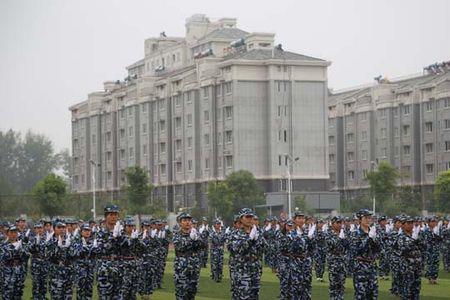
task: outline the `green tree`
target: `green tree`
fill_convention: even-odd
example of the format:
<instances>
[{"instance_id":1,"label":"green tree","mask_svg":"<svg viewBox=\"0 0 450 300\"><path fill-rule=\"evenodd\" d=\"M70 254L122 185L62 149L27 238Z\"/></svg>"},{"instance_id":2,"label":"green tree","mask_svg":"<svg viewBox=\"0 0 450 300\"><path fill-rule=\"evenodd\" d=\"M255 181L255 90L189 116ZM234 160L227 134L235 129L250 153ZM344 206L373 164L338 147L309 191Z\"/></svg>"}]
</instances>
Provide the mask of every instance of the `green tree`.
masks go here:
<instances>
[{"instance_id":1,"label":"green tree","mask_svg":"<svg viewBox=\"0 0 450 300\"><path fill-rule=\"evenodd\" d=\"M376 204L379 209L383 210L383 205L392 199L392 195L396 193L396 185L397 179L399 175L398 171L386 161L382 160L379 164L377 170L372 171L367 174L366 178L369 182L371 194L376 197ZM393 206L390 202L389 206Z\"/></svg>"},{"instance_id":2,"label":"green tree","mask_svg":"<svg viewBox=\"0 0 450 300\"><path fill-rule=\"evenodd\" d=\"M226 179L225 182L227 186L231 189L233 197L233 211L236 212L240 209L244 207L253 208L257 205L264 203L264 195L261 189L256 180L251 172L243 170L231 173Z\"/></svg>"},{"instance_id":3,"label":"green tree","mask_svg":"<svg viewBox=\"0 0 450 300\"><path fill-rule=\"evenodd\" d=\"M315 210L310 207L307 203L305 199L305 195L296 195L294 199L294 207L291 209L296 210L298 207L298 210L308 214L313 215L315 212Z\"/></svg>"},{"instance_id":4,"label":"green tree","mask_svg":"<svg viewBox=\"0 0 450 300\"><path fill-rule=\"evenodd\" d=\"M411 186L407 185L408 186L403 186L398 189L398 193L397 198L400 209L400 211L413 216L420 214L421 208L422 207L421 200L421 196L420 192L415 189Z\"/></svg>"},{"instance_id":5,"label":"green tree","mask_svg":"<svg viewBox=\"0 0 450 300\"><path fill-rule=\"evenodd\" d=\"M127 212L133 214L140 214L144 212L148 212L149 207L148 203L150 198L150 195L152 190L152 186L149 182L148 177L146 171L142 168L138 166L134 166L127 169L126 172L127 184L125 188L126 196L128 204Z\"/></svg>"},{"instance_id":6,"label":"green tree","mask_svg":"<svg viewBox=\"0 0 450 300\"><path fill-rule=\"evenodd\" d=\"M18 178L18 174L17 170L19 166L18 158L21 152L20 138L20 134L10 129L6 132L0 131L0 190L2 194L10 194L15 192L17 188Z\"/></svg>"},{"instance_id":7,"label":"green tree","mask_svg":"<svg viewBox=\"0 0 450 300\"><path fill-rule=\"evenodd\" d=\"M215 211L219 217L228 222L231 222L233 217L233 192L228 186L226 182L210 182L208 186L208 197L210 209L212 213Z\"/></svg>"},{"instance_id":8,"label":"green tree","mask_svg":"<svg viewBox=\"0 0 450 300\"><path fill-rule=\"evenodd\" d=\"M63 211L64 201L66 194L66 184L63 178L52 173L48 175L43 179L41 180L33 187L32 192L39 204L40 209L42 214L48 215L51 218Z\"/></svg>"},{"instance_id":9,"label":"green tree","mask_svg":"<svg viewBox=\"0 0 450 300\"><path fill-rule=\"evenodd\" d=\"M435 186L434 191L436 202L436 208L441 212L450 212L450 170L446 171L439 174L435 182Z\"/></svg>"}]
</instances>

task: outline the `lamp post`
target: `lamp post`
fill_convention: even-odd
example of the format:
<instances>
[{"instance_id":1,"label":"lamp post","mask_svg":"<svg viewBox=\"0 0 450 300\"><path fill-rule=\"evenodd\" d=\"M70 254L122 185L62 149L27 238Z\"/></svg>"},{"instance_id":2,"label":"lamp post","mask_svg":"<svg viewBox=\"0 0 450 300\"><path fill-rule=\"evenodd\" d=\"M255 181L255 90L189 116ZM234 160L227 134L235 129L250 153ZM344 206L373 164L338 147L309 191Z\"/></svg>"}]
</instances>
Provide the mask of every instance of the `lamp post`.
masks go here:
<instances>
[{"instance_id":1,"label":"lamp post","mask_svg":"<svg viewBox=\"0 0 450 300\"><path fill-rule=\"evenodd\" d=\"M96 200L95 183L96 185L95 176L95 168L98 166L100 166L100 164L95 162L92 160L90 160L90 161L92 168L92 183L93 201L93 209L92 207L93 218L95 221L96 217Z\"/></svg>"},{"instance_id":2,"label":"lamp post","mask_svg":"<svg viewBox=\"0 0 450 300\"><path fill-rule=\"evenodd\" d=\"M377 213L376 212L376 193L374 188L373 190L372 200L373 202L373 214ZM371 167L372 171L375 171L375 169L377 165L376 161L371 161Z\"/></svg>"},{"instance_id":3,"label":"lamp post","mask_svg":"<svg viewBox=\"0 0 450 300\"><path fill-rule=\"evenodd\" d=\"M285 154L285 156L287 160L287 182L288 206L288 216L290 220L292 217L291 209L292 205L291 196L291 168L293 164L301 158L297 157L294 160L291 155L287 154Z\"/></svg>"}]
</instances>

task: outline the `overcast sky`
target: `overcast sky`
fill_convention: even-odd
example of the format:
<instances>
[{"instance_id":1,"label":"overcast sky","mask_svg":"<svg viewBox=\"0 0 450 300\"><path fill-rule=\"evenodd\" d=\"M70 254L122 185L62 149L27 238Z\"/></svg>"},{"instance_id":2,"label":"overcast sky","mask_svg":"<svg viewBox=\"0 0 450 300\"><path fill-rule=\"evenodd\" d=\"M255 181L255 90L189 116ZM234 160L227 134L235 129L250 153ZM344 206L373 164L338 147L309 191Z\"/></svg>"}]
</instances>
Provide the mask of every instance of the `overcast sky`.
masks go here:
<instances>
[{"instance_id":1,"label":"overcast sky","mask_svg":"<svg viewBox=\"0 0 450 300\"><path fill-rule=\"evenodd\" d=\"M70 114L67 107L86 99L88 92L102 89L103 81L122 79L126 76L125 67L143 57L145 38L156 36L163 30L170 36L184 36L185 18L196 13L202 13L213 19L224 17L237 17L239 28L247 31L272 32L276 34L276 43L282 43L284 49L329 60L332 64L329 69L329 87L337 89L373 82L373 77L381 74L390 78L420 72L425 65L450 59L450 0L408 0L400 1L388 0L368 1L360 0L268 1L256 0L196 1L192 0L166 1L128 1L63 0L45 1L0 0L0 130L13 129L21 131L31 129L49 136L53 140L57 150L70 146Z\"/></svg>"}]
</instances>

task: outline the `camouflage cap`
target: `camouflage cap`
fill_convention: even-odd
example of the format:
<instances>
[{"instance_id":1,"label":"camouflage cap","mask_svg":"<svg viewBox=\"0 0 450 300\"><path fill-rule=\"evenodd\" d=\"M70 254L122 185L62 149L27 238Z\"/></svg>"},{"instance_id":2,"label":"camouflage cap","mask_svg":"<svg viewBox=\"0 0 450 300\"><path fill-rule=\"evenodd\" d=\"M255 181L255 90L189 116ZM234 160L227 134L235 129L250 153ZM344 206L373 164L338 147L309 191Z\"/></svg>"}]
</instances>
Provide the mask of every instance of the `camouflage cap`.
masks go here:
<instances>
[{"instance_id":1,"label":"camouflage cap","mask_svg":"<svg viewBox=\"0 0 450 300\"><path fill-rule=\"evenodd\" d=\"M183 219L192 219L192 217L189 213L185 212L180 213L177 217L177 220L180 221ZM152 220L153 224L154 222L155 221L157 220Z\"/></svg>"},{"instance_id":2,"label":"camouflage cap","mask_svg":"<svg viewBox=\"0 0 450 300\"><path fill-rule=\"evenodd\" d=\"M107 213L119 213L120 209L119 206L112 204L108 204L104 207L104 211L105 215Z\"/></svg>"},{"instance_id":3,"label":"camouflage cap","mask_svg":"<svg viewBox=\"0 0 450 300\"><path fill-rule=\"evenodd\" d=\"M240 218L246 216L251 216L253 217L255 215L251 209L249 208L242 208L239 212L238 214Z\"/></svg>"}]
</instances>

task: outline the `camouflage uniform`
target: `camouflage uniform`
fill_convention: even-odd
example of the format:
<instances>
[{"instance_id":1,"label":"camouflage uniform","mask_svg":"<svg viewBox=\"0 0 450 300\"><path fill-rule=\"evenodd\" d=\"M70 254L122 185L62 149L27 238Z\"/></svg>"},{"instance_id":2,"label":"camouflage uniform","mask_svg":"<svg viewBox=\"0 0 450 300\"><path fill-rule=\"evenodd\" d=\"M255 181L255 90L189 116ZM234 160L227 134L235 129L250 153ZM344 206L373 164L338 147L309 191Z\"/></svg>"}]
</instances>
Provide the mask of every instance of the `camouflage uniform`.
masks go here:
<instances>
[{"instance_id":1,"label":"camouflage uniform","mask_svg":"<svg viewBox=\"0 0 450 300\"><path fill-rule=\"evenodd\" d=\"M400 256L399 270L400 294L401 299L406 300L412 300L419 299L421 283L422 259L420 247L420 240L414 240L411 236L401 232L397 239L395 248L398 249Z\"/></svg>"},{"instance_id":2,"label":"camouflage uniform","mask_svg":"<svg viewBox=\"0 0 450 300\"><path fill-rule=\"evenodd\" d=\"M339 234L337 234L331 229L326 233L325 240L326 250L328 267L329 275L329 292L331 300L340 300L344 299L345 286L346 272L346 254L348 250L349 245L349 241L346 237L345 239L339 238Z\"/></svg>"},{"instance_id":3,"label":"camouflage uniform","mask_svg":"<svg viewBox=\"0 0 450 300\"><path fill-rule=\"evenodd\" d=\"M142 274L140 287L139 291L141 295L151 295L153 292L155 286L157 286L156 280L158 255L158 250L160 246L159 242L156 236L152 238L149 231L146 238L143 241L142 266L141 270Z\"/></svg>"},{"instance_id":4,"label":"camouflage uniform","mask_svg":"<svg viewBox=\"0 0 450 300\"><path fill-rule=\"evenodd\" d=\"M190 233L186 233L180 230L180 231L174 234L173 243L175 250L174 272L175 294L177 300L193 300L197 292L200 270L200 261L201 251L206 247L204 240L200 236L197 241L190 238Z\"/></svg>"},{"instance_id":5,"label":"camouflage uniform","mask_svg":"<svg viewBox=\"0 0 450 300\"><path fill-rule=\"evenodd\" d=\"M286 233L281 232L278 236L277 242L277 246L279 250L278 259L278 270L277 275L280 281L280 294L279 298L282 300L287 299L285 300L292 299L292 292L291 269L291 255L290 251L291 249L292 239L287 231Z\"/></svg>"},{"instance_id":6,"label":"camouflage uniform","mask_svg":"<svg viewBox=\"0 0 450 300\"><path fill-rule=\"evenodd\" d=\"M264 261L266 265L273 269L277 269L277 265L278 245L276 241L277 237L277 231L274 225L271 225L271 228L267 230L263 227L263 236L266 242L267 246L264 252Z\"/></svg>"},{"instance_id":7,"label":"camouflage uniform","mask_svg":"<svg viewBox=\"0 0 450 300\"><path fill-rule=\"evenodd\" d=\"M34 300L42 300L46 299L48 274L49 264L45 257L45 249L46 245L45 240L45 236L40 236L34 235L30 240L29 248L31 256L31 264L32 286L32 294Z\"/></svg>"},{"instance_id":8,"label":"camouflage uniform","mask_svg":"<svg viewBox=\"0 0 450 300\"><path fill-rule=\"evenodd\" d=\"M442 245L442 253L444 269L445 271L450 272L450 229L448 228L447 228L442 231L442 236L443 240Z\"/></svg>"},{"instance_id":9,"label":"camouflage uniform","mask_svg":"<svg viewBox=\"0 0 450 300\"><path fill-rule=\"evenodd\" d=\"M435 234L432 229L428 228L424 233L425 242L426 246L426 268L425 277L430 280L436 280L438 276L439 262L439 257L440 255L439 250L441 246L442 241L442 237L440 231L439 234Z\"/></svg>"},{"instance_id":10,"label":"camouflage uniform","mask_svg":"<svg viewBox=\"0 0 450 300\"><path fill-rule=\"evenodd\" d=\"M113 232L103 227L97 234L97 238L99 250L99 257L97 274L98 294L100 299L110 300L113 299L120 299L121 275L119 272L119 265L118 257L120 254L120 237L113 238Z\"/></svg>"},{"instance_id":11,"label":"camouflage uniform","mask_svg":"<svg viewBox=\"0 0 450 300\"><path fill-rule=\"evenodd\" d=\"M378 238L370 239L368 233L364 232L362 228L358 228L351 240L351 246L355 256L355 261L353 273L353 279L355 294L355 299L378 299L378 288L377 269L376 260L377 256L381 250L381 247Z\"/></svg>"},{"instance_id":12,"label":"camouflage uniform","mask_svg":"<svg viewBox=\"0 0 450 300\"><path fill-rule=\"evenodd\" d=\"M75 279L77 290L77 299L79 300L92 299L93 291L95 260L99 250L95 244L93 238L89 238L83 242L83 237L77 236L71 245L69 251L71 255L75 261L74 265L75 275Z\"/></svg>"},{"instance_id":13,"label":"camouflage uniform","mask_svg":"<svg viewBox=\"0 0 450 300\"><path fill-rule=\"evenodd\" d=\"M120 253L119 264L119 272L122 279L120 287L120 299L127 299L131 300L136 299L136 295L138 291L139 287L139 278L140 274L138 272L138 257L142 256L143 249L143 245L141 241L137 238L133 238L129 236L123 231L119 239L119 249Z\"/></svg>"},{"instance_id":14,"label":"camouflage uniform","mask_svg":"<svg viewBox=\"0 0 450 300\"><path fill-rule=\"evenodd\" d=\"M10 242L7 241L2 243L0 250L0 261L3 267L1 276L3 280L2 295L2 299L7 300L18 300L22 299L23 292L25 279L26 275L26 270L24 266L29 256L28 249L24 243L19 249L15 249L15 246Z\"/></svg>"},{"instance_id":15,"label":"camouflage uniform","mask_svg":"<svg viewBox=\"0 0 450 300\"><path fill-rule=\"evenodd\" d=\"M399 271L400 265L400 253L394 247L397 241L398 235L399 234L398 230L394 227L392 231L388 234L386 238L387 254L389 258L389 261L392 277L391 289L390 290L391 294L399 296L401 292L400 281L399 277L400 275Z\"/></svg>"},{"instance_id":16,"label":"camouflage uniform","mask_svg":"<svg viewBox=\"0 0 450 300\"><path fill-rule=\"evenodd\" d=\"M211 243L210 250L211 277L214 281L219 282L222 280L223 274L223 262L224 250L225 236L224 231L217 232L215 228L213 228L210 233L210 239Z\"/></svg>"},{"instance_id":17,"label":"camouflage uniform","mask_svg":"<svg viewBox=\"0 0 450 300\"><path fill-rule=\"evenodd\" d=\"M72 287L71 268L71 259L66 242L66 236L61 236L63 243L62 247L58 245L58 236L52 236L50 240L46 244L45 255L49 262L50 268L49 281L50 279L50 294L52 299L72 299Z\"/></svg>"},{"instance_id":18,"label":"camouflage uniform","mask_svg":"<svg viewBox=\"0 0 450 300\"><path fill-rule=\"evenodd\" d=\"M317 230L319 231L316 231L315 242L315 248L313 256L316 278L320 279L324 278L323 277L325 266L326 261L325 240L326 233L321 230Z\"/></svg>"},{"instance_id":19,"label":"camouflage uniform","mask_svg":"<svg viewBox=\"0 0 450 300\"><path fill-rule=\"evenodd\" d=\"M228 249L230 253L230 259L232 259L234 265L233 267L231 281L232 291L232 299L258 299L259 295L260 283L261 258L264 248L264 240L260 234L256 240L250 240L249 235L242 229L233 232L228 245Z\"/></svg>"},{"instance_id":20,"label":"camouflage uniform","mask_svg":"<svg viewBox=\"0 0 450 300\"><path fill-rule=\"evenodd\" d=\"M164 237L159 237L158 240L159 246L157 249L157 266L155 275L156 275L154 283L154 288L161 288L162 282L163 277L165 268L166 260L168 253L168 249L170 242L168 235L167 237L167 233L164 229L160 232L164 234Z\"/></svg>"},{"instance_id":21,"label":"camouflage uniform","mask_svg":"<svg viewBox=\"0 0 450 300\"><path fill-rule=\"evenodd\" d=\"M384 277L385 277L389 276L390 271L389 254L389 237L385 227L378 225L377 228L377 234L379 234L379 240L381 244L381 251L379 257L379 276Z\"/></svg>"}]
</instances>

